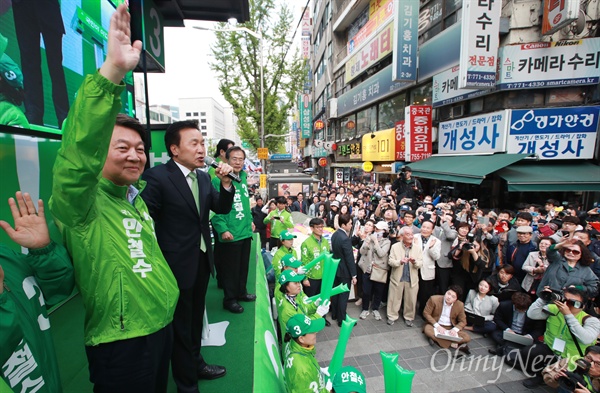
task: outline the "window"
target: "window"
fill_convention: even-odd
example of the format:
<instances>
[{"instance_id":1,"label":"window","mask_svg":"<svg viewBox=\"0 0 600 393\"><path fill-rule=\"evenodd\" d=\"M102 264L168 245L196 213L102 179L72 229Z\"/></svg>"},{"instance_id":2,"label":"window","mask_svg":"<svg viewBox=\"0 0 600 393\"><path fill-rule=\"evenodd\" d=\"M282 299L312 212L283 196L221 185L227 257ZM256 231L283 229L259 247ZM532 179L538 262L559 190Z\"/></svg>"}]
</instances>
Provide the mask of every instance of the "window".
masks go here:
<instances>
[{"instance_id":1,"label":"window","mask_svg":"<svg viewBox=\"0 0 600 393\"><path fill-rule=\"evenodd\" d=\"M375 105L371 107L357 113L356 127L357 129L357 136L361 136L376 130L377 128L377 109Z\"/></svg>"},{"instance_id":2,"label":"window","mask_svg":"<svg viewBox=\"0 0 600 393\"><path fill-rule=\"evenodd\" d=\"M200 112L200 116L206 116L206 112Z\"/></svg>"},{"instance_id":3,"label":"window","mask_svg":"<svg viewBox=\"0 0 600 393\"><path fill-rule=\"evenodd\" d=\"M205 138L207 136L207 132L202 132L202 134Z\"/></svg>"},{"instance_id":4,"label":"window","mask_svg":"<svg viewBox=\"0 0 600 393\"><path fill-rule=\"evenodd\" d=\"M378 125L377 130L385 129L394 127L396 122L405 119L406 94L401 94L386 101L379 104L378 109Z\"/></svg>"},{"instance_id":5,"label":"window","mask_svg":"<svg viewBox=\"0 0 600 393\"><path fill-rule=\"evenodd\" d=\"M206 130L207 128L207 126L203 125L202 127L201 125L201 130Z\"/></svg>"},{"instance_id":6,"label":"window","mask_svg":"<svg viewBox=\"0 0 600 393\"><path fill-rule=\"evenodd\" d=\"M192 113L190 112L186 112L186 117L188 117L192 116Z\"/></svg>"},{"instance_id":7,"label":"window","mask_svg":"<svg viewBox=\"0 0 600 393\"><path fill-rule=\"evenodd\" d=\"M432 82L428 83L411 90L410 95L410 101L411 105L431 105L432 99Z\"/></svg>"},{"instance_id":8,"label":"window","mask_svg":"<svg viewBox=\"0 0 600 393\"><path fill-rule=\"evenodd\" d=\"M347 117L340 120L340 139L350 139L355 137L356 133L356 115L351 115Z\"/></svg>"},{"instance_id":9,"label":"window","mask_svg":"<svg viewBox=\"0 0 600 393\"><path fill-rule=\"evenodd\" d=\"M193 112L193 116L198 116L198 112Z\"/></svg>"},{"instance_id":10,"label":"window","mask_svg":"<svg viewBox=\"0 0 600 393\"><path fill-rule=\"evenodd\" d=\"M206 123L207 122L206 119L200 119L201 124L202 123Z\"/></svg>"}]
</instances>

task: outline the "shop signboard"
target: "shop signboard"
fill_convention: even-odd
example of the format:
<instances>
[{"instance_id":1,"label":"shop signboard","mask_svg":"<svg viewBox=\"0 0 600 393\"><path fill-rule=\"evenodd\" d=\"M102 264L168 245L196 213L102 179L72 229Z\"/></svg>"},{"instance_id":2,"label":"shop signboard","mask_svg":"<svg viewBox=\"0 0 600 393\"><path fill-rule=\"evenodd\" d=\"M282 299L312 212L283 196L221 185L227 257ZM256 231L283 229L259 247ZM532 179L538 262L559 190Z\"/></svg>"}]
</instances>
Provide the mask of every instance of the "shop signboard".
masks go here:
<instances>
[{"instance_id":1,"label":"shop signboard","mask_svg":"<svg viewBox=\"0 0 600 393\"><path fill-rule=\"evenodd\" d=\"M509 133L507 143L507 152L518 154L536 154L540 160L563 159L594 159L594 150L596 143L598 127L598 118L600 114L600 106L589 106L586 107L552 108L544 109L512 110Z\"/></svg>"},{"instance_id":2,"label":"shop signboard","mask_svg":"<svg viewBox=\"0 0 600 393\"><path fill-rule=\"evenodd\" d=\"M557 87L598 84L600 80L600 37L579 40L551 42L540 42L505 46L500 49L499 54L500 70L499 89L519 89Z\"/></svg>"},{"instance_id":3,"label":"shop signboard","mask_svg":"<svg viewBox=\"0 0 600 393\"><path fill-rule=\"evenodd\" d=\"M347 161L360 161L362 158L362 148L360 139L352 142L341 143L337 145L336 156L336 162Z\"/></svg>"},{"instance_id":4,"label":"shop signboard","mask_svg":"<svg viewBox=\"0 0 600 393\"><path fill-rule=\"evenodd\" d=\"M377 162L386 161L395 161L395 128L385 130L363 135L362 140L362 159L365 161L373 161Z\"/></svg>"},{"instance_id":5,"label":"shop signboard","mask_svg":"<svg viewBox=\"0 0 600 393\"><path fill-rule=\"evenodd\" d=\"M561 29L577 19L579 15L580 4L580 0L544 0L544 7L542 23L542 35L550 35Z\"/></svg>"},{"instance_id":6,"label":"shop signboard","mask_svg":"<svg viewBox=\"0 0 600 393\"><path fill-rule=\"evenodd\" d=\"M459 88L466 88L493 87L496 83L496 75L498 59L500 16L502 2L495 0L463 0L462 15L462 25L460 55Z\"/></svg>"},{"instance_id":7,"label":"shop signboard","mask_svg":"<svg viewBox=\"0 0 600 393\"><path fill-rule=\"evenodd\" d=\"M435 108L466 100L487 94L488 94L496 89L487 89L483 90L477 89L463 89L459 88L459 70L460 66L457 65L434 76L432 84L432 106Z\"/></svg>"},{"instance_id":8,"label":"shop signboard","mask_svg":"<svg viewBox=\"0 0 600 393\"><path fill-rule=\"evenodd\" d=\"M300 117L299 119L300 123L300 127L302 138L310 138L312 133L312 102L309 94L304 93L304 94L299 95L299 99Z\"/></svg>"},{"instance_id":9,"label":"shop signboard","mask_svg":"<svg viewBox=\"0 0 600 393\"><path fill-rule=\"evenodd\" d=\"M429 158L432 154L432 107L428 105L411 105L405 108L405 121L404 128L405 148L404 161L411 162L418 161Z\"/></svg>"},{"instance_id":10,"label":"shop signboard","mask_svg":"<svg viewBox=\"0 0 600 393\"><path fill-rule=\"evenodd\" d=\"M390 21L384 28L365 45L361 49L356 51L354 55L345 63L345 83L348 83L379 61L392 52L393 30L393 23Z\"/></svg>"},{"instance_id":11,"label":"shop signboard","mask_svg":"<svg viewBox=\"0 0 600 393\"><path fill-rule=\"evenodd\" d=\"M369 21L358 31L359 32L347 41L347 54L350 55L373 35L381 25L382 26L394 16L394 0L372 0L370 4L377 3L375 7L370 7ZM371 13L371 9L375 10Z\"/></svg>"},{"instance_id":12,"label":"shop signboard","mask_svg":"<svg viewBox=\"0 0 600 393\"><path fill-rule=\"evenodd\" d=\"M403 161L405 158L406 143L405 140L405 120L402 120L395 123L395 161Z\"/></svg>"},{"instance_id":13,"label":"shop signboard","mask_svg":"<svg viewBox=\"0 0 600 393\"><path fill-rule=\"evenodd\" d=\"M504 152L508 130L510 109L466 118L439 123L439 130L438 153L443 154L464 154Z\"/></svg>"},{"instance_id":14,"label":"shop signboard","mask_svg":"<svg viewBox=\"0 0 600 393\"><path fill-rule=\"evenodd\" d=\"M418 12L419 10L419 0L399 0L398 9L394 11L395 16L394 21L394 42L393 65L393 73L392 77L394 81L416 81L417 75L417 57L419 18Z\"/></svg>"}]
</instances>

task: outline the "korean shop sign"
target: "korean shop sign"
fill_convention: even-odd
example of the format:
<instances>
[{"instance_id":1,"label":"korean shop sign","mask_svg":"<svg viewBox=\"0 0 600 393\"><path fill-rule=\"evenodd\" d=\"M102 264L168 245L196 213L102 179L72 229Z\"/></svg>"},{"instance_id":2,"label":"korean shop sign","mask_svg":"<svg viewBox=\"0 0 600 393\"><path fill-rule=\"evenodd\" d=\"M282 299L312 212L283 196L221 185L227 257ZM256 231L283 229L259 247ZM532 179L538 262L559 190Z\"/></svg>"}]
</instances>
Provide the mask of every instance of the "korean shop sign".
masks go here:
<instances>
[{"instance_id":1,"label":"korean shop sign","mask_svg":"<svg viewBox=\"0 0 600 393\"><path fill-rule=\"evenodd\" d=\"M411 162L417 161L429 158L432 154L432 107L428 105L411 105L405 108L405 119L404 129L405 151L404 160Z\"/></svg>"},{"instance_id":2,"label":"korean shop sign","mask_svg":"<svg viewBox=\"0 0 600 393\"><path fill-rule=\"evenodd\" d=\"M439 124L439 133L438 150L439 154L458 153L470 154L475 153L485 153L504 152L505 148L507 129L509 122L509 110L503 110L501 111L465 118L444 122Z\"/></svg>"},{"instance_id":3,"label":"korean shop sign","mask_svg":"<svg viewBox=\"0 0 600 393\"><path fill-rule=\"evenodd\" d=\"M373 39L359 50L355 51L355 53L348 61L345 65L345 83L348 83L362 73L379 61L392 52L393 30L393 23L389 22L380 33L373 37Z\"/></svg>"}]
</instances>

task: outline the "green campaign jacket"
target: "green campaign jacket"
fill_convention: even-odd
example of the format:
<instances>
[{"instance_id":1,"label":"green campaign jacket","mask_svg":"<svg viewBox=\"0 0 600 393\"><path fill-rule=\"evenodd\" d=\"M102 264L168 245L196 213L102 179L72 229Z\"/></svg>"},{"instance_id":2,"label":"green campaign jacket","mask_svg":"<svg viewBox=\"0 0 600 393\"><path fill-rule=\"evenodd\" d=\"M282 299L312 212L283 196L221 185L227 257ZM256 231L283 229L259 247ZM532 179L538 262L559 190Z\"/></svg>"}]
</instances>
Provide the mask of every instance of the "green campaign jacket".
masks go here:
<instances>
[{"instance_id":1,"label":"green campaign jacket","mask_svg":"<svg viewBox=\"0 0 600 393\"><path fill-rule=\"evenodd\" d=\"M221 235L228 230L233 236L233 242L252 237L252 218L250 205L250 201L247 183L247 172L241 171L239 175L241 179L240 183L234 182L235 193L231 210L228 214L215 214L211 220L213 227L217 233L216 240L223 243L232 242L222 240ZM218 191L220 188L220 179L215 176L212 180L213 185Z\"/></svg>"},{"instance_id":2,"label":"green campaign jacket","mask_svg":"<svg viewBox=\"0 0 600 393\"><path fill-rule=\"evenodd\" d=\"M172 320L179 292L175 278L163 256L156 239L153 221L143 200L139 195L145 184L142 179L132 186L118 186L101 176L117 113L121 107L120 94L125 85L115 85L97 73L85 78L63 127L63 139L54 167L53 193L49 203L50 209L62 233L64 242L73 260L76 283L81 293L85 311L85 344L89 346L148 335L168 325Z\"/></svg>"},{"instance_id":3,"label":"green campaign jacket","mask_svg":"<svg viewBox=\"0 0 600 393\"><path fill-rule=\"evenodd\" d=\"M322 253L329 252L330 248L328 241L322 235L320 243L312 234L301 245L301 255L302 265L306 265L317 257ZM313 279L322 279L323 271L323 263L319 262L312 268L306 273L307 277Z\"/></svg>"},{"instance_id":4,"label":"green campaign jacket","mask_svg":"<svg viewBox=\"0 0 600 393\"><path fill-rule=\"evenodd\" d=\"M64 300L72 293L74 286L73 267L65 247L52 243L41 249L30 249L28 255L17 253L0 243L0 263L5 273L4 290L0 297L0 329L2 336L0 347L0 361L2 378L14 392L29 391L56 393L62 392L61 383L48 316L47 308Z\"/></svg>"},{"instance_id":5,"label":"green campaign jacket","mask_svg":"<svg viewBox=\"0 0 600 393\"><path fill-rule=\"evenodd\" d=\"M304 393L308 392L323 393L328 393L325 383L325 376L321 371L318 363L315 357L316 351L314 347L309 349L301 346L293 339L285 344L284 353L284 371L287 388L288 393Z\"/></svg>"},{"instance_id":6,"label":"green campaign jacket","mask_svg":"<svg viewBox=\"0 0 600 393\"><path fill-rule=\"evenodd\" d=\"M281 232L287 229L295 227L294 226L291 216L291 213L286 210L280 211L276 209L268 214L263 221L266 224L271 223L271 233L270 237L273 238L279 239ZM273 217L279 217L283 218L283 222L277 219L273 219Z\"/></svg>"}]
</instances>

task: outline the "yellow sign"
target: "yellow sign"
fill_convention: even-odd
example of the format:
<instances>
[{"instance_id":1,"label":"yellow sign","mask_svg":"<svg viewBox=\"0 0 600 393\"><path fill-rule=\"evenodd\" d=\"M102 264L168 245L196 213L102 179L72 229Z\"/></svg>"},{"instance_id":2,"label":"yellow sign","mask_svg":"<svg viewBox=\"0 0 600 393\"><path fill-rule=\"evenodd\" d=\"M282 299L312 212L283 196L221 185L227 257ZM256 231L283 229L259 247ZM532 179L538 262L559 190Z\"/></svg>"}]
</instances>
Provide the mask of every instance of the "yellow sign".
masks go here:
<instances>
[{"instance_id":1,"label":"yellow sign","mask_svg":"<svg viewBox=\"0 0 600 393\"><path fill-rule=\"evenodd\" d=\"M257 151L257 155L259 160L266 160L269 158L268 149L269 148L258 148Z\"/></svg>"},{"instance_id":2,"label":"yellow sign","mask_svg":"<svg viewBox=\"0 0 600 393\"><path fill-rule=\"evenodd\" d=\"M354 79L376 63L392 52L393 47L394 29L394 23L390 22L382 31L371 39L366 45L362 46L360 50L352 52L353 56L345 63L345 82L348 83Z\"/></svg>"},{"instance_id":3,"label":"yellow sign","mask_svg":"<svg viewBox=\"0 0 600 393\"><path fill-rule=\"evenodd\" d=\"M386 161L395 161L395 129L390 129L363 135L362 140L362 159L366 161L373 161L377 162Z\"/></svg>"},{"instance_id":4,"label":"yellow sign","mask_svg":"<svg viewBox=\"0 0 600 393\"><path fill-rule=\"evenodd\" d=\"M267 176L266 174L262 174L260 175L259 188L263 189L267 188Z\"/></svg>"},{"instance_id":5,"label":"yellow sign","mask_svg":"<svg viewBox=\"0 0 600 393\"><path fill-rule=\"evenodd\" d=\"M373 169L373 163L369 161L362 163L362 167L363 171L367 172L371 172Z\"/></svg>"}]
</instances>

